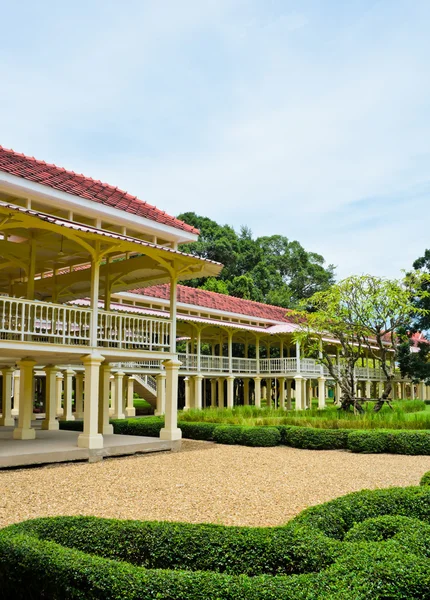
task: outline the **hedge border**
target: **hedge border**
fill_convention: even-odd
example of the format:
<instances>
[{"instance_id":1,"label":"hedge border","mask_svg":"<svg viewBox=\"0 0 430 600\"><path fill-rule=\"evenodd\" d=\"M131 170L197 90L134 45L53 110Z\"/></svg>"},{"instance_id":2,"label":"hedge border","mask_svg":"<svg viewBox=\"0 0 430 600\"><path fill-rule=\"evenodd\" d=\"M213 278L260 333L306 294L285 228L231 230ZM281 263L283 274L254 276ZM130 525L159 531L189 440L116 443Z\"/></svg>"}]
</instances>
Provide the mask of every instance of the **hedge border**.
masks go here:
<instances>
[{"instance_id":1,"label":"hedge border","mask_svg":"<svg viewBox=\"0 0 430 600\"><path fill-rule=\"evenodd\" d=\"M108 600L171 600L180 598L186 600L316 600L322 598L333 600L423 599L430 598L430 563L428 556L430 521L430 487L414 487L356 492L306 510L284 526L275 528L246 528L222 526L111 520L92 517L58 517L37 519L10 526L0 531L0 574L2 597L23 600L29 598Z\"/></svg>"},{"instance_id":2,"label":"hedge border","mask_svg":"<svg viewBox=\"0 0 430 600\"><path fill-rule=\"evenodd\" d=\"M357 453L386 453L412 455L430 455L430 432L426 431L401 430L321 429L308 427L281 425L274 427L266 426L244 427L236 425L224 425L216 423L179 421L178 426L182 429L183 437L190 439L213 441L219 443L266 447L269 446L284 445L296 448L318 450L347 450ZM157 437L164 423L161 417L142 417L111 421L115 433L120 434ZM60 429L82 431L82 421L60 421Z\"/></svg>"}]
</instances>

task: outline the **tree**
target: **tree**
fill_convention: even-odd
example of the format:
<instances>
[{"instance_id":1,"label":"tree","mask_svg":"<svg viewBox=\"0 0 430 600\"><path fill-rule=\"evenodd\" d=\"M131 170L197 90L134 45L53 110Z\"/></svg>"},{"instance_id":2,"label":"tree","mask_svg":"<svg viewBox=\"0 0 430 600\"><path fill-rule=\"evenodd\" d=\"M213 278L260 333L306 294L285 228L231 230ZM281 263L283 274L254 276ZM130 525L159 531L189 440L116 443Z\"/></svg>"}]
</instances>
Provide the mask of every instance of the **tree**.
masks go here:
<instances>
[{"instance_id":1,"label":"tree","mask_svg":"<svg viewBox=\"0 0 430 600\"><path fill-rule=\"evenodd\" d=\"M198 242L182 245L182 250L204 258L215 260L224 264L224 268L219 278L226 283L227 293L239 297L287 307L295 306L301 299L310 297L314 292L328 288L334 282L334 267L330 265L326 267L324 258L317 254L308 252L296 241L292 241L281 235L253 238L251 230L243 225L238 233L229 225L221 225L210 219L191 213L184 213L178 217L201 231ZM195 287L206 287L205 280L197 279L187 283Z\"/></svg>"},{"instance_id":2,"label":"tree","mask_svg":"<svg viewBox=\"0 0 430 600\"><path fill-rule=\"evenodd\" d=\"M395 373L395 366L407 340L407 332L414 318L425 313L423 309L416 306L416 298L420 291L422 275L414 272L401 280L391 280L368 275L348 277L325 292L320 292L311 297L308 305L314 312L306 316L306 324L301 326L302 338L312 345L312 338L316 335L320 350L320 361L327 366L331 376L341 385L343 395L342 408L348 408L352 405L358 408L355 396L353 371L358 358L366 356L373 358L378 362L385 376L384 392L374 407L377 412L389 398ZM337 377L333 361L323 343L323 338L328 335L340 343L342 350L342 362L340 373ZM312 333L312 328L316 328L316 333Z\"/></svg>"}]
</instances>

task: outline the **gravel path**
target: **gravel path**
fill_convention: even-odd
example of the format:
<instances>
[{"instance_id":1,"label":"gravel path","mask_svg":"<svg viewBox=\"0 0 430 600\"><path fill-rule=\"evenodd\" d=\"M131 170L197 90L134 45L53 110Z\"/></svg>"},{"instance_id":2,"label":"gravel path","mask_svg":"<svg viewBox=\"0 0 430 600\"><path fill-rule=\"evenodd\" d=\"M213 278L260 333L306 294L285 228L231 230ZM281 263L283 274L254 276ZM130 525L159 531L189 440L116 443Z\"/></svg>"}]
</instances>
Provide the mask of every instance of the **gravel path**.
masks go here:
<instances>
[{"instance_id":1,"label":"gravel path","mask_svg":"<svg viewBox=\"0 0 430 600\"><path fill-rule=\"evenodd\" d=\"M261 448L216 445L212 443L185 441L181 453L163 453L107 460L93 464L82 463L0 472L0 527L27 519L42 516L82 514L124 519L161 520L192 522L208 522L232 525L269 526L283 524L305 508L356 490L393 486L416 485L425 471L430 471L430 456L420 457L389 455L372 455L354 454L338 451L310 451L283 447Z\"/></svg>"}]
</instances>

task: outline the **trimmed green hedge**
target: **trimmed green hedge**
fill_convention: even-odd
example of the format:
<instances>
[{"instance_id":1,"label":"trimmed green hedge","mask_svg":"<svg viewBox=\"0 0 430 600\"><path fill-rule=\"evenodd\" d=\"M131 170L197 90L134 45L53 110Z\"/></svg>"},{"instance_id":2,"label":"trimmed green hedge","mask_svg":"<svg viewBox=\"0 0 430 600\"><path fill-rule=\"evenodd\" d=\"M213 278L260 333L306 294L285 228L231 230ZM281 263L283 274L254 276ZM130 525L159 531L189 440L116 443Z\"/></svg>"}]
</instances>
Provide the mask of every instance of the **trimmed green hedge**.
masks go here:
<instances>
[{"instance_id":1,"label":"trimmed green hedge","mask_svg":"<svg viewBox=\"0 0 430 600\"><path fill-rule=\"evenodd\" d=\"M328 449L346 449L349 430L340 430L321 429L296 426L280 426L282 437L282 441L285 445L297 448L325 450Z\"/></svg>"},{"instance_id":2,"label":"trimmed green hedge","mask_svg":"<svg viewBox=\"0 0 430 600\"><path fill-rule=\"evenodd\" d=\"M425 431L407 431L361 430L356 430L348 434L348 449L354 452L379 453L389 453L415 455L430 455L430 433Z\"/></svg>"},{"instance_id":3,"label":"trimmed green hedge","mask_svg":"<svg viewBox=\"0 0 430 600\"><path fill-rule=\"evenodd\" d=\"M178 421L178 426L182 429L183 437L189 439L214 441L224 444L235 444L253 446L275 446L281 444L296 448L320 450L340 449L363 453L389 453L413 455L430 455L430 431L392 430L380 430L322 429L297 426L282 426L273 427L265 426L245 427L234 425L220 425L216 423L204 422L184 422ZM115 433L120 434L158 437L161 429L164 425L163 419L159 417L145 417L120 420L111 420ZM82 431L82 421L60 421L60 429Z\"/></svg>"},{"instance_id":4,"label":"trimmed green hedge","mask_svg":"<svg viewBox=\"0 0 430 600\"><path fill-rule=\"evenodd\" d=\"M358 492L306 510L282 528L252 528L113 520L90 517L62 517L38 519L10 526L0 531L0 598L30 599L143 600L369 600L430 599L430 487L413 487Z\"/></svg>"},{"instance_id":5,"label":"trimmed green hedge","mask_svg":"<svg viewBox=\"0 0 430 600\"><path fill-rule=\"evenodd\" d=\"M420 485L423 486L430 486L430 470L423 475L423 476L420 481Z\"/></svg>"}]
</instances>

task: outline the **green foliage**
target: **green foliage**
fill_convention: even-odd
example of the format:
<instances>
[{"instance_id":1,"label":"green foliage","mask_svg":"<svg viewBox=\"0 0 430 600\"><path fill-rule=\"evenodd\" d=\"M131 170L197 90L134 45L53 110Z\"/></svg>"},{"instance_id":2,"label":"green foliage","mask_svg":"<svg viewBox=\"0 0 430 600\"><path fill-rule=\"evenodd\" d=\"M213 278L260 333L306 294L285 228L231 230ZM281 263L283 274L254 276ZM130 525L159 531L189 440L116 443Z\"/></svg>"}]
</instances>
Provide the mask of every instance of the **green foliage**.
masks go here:
<instances>
[{"instance_id":1,"label":"green foliage","mask_svg":"<svg viewBox=\"0 0 430 600\"><path fill-rule=\"evenodd\" d=\"M284 427L280 428L282 433L282 441L285 445L297 448L301 448L318 450L339 449L346 449L349 430L312 429L312 428L290 426L292 427Z\"/></svg>"},{"instance_id":2,"label":"green foliage","mask_svg":"<svg viewBox=\"0 0 430 600\"><path fill-rule=\"evenodd\" d=\"M212 440L216 429L217 425L213 423L198 423L182 422L181 420L178 424L182 431L182 437L197 440Z\"/></svg>"},{"instance_id":3,"label":"green foliage","mask_svg":"<svg viewBox=\"0 0 430 600\"><path fill-rule=\"evenodd\" d=\"M227 444L231 445L242 444L243 434L243 427L226 425L224 426L217 426L214 432L213 438L215 442L222 444Z\"/></svg>"},{"instance_id":4,"label":"green foliage","mask_svg":"<svg viewBox=\"0 0 430 600\"><path fill-rule=\"evenodd\" d=\"M238 297L286 307L294 306L300 299L308 298L317 291L327 289L334 281L334 265L325 266L324 258L316 253L306 252L299 242L290 240L284 236L278 235L267 237L253 238L250 230L243 226L238 234L229 225L220 225L206 217L199 216L194 213L183 213L178 218L200 229L199 241L180 247L186 252L223 263L224 267L219 279L197 279L186 284L205 289Z\"/></svg>"},{"instance_id":5,"label":"green foliage","mask_svg":"<svg viewBox=\"0 0 430 600\"><path fill-rule=\"evenodd\" d=\"M242 438L241 443L246 446L259 447L267 447L276 446L281 443L281 432L275 427L248 427L243 429Z\"/></svg>"},{"instance_id":6,"label":"green foliage","mask_svg":"<svg viewBox=\"0 0 430 600\"><path fill-rule=\"evenodd\" d=\"M91 517L62 517L38 519L11 526L0 531L0 576L2 583L1 597L22 600L29 598L108 600L266 600L347 600L430 599L430 534L430 487L413 487L358 492L306 510L282 528L250 528L111 520Z\"/></svg>"},{"instance_id":7,"label":"green foliage","mask_svg":"<svg viewBox=\"0 0 430 600\"><path fill-rule=\"evenodd\" d=\"M430 486L430 470L423 475L423 476L420 481L420 485L423 486Z\"/></svg>"},{"instance_id":8,"label":"green foliage","mask_svg":"<svg viewBox=\"0 0 430 600\"><path fill-rule=\"evenodd\" d=\"M430 455L430 432L394 431L380 431L357 431L351 432L348 436L348 449L353 452L376 453L388 453L414 455Z\"/></svg>"}]
</instances>

